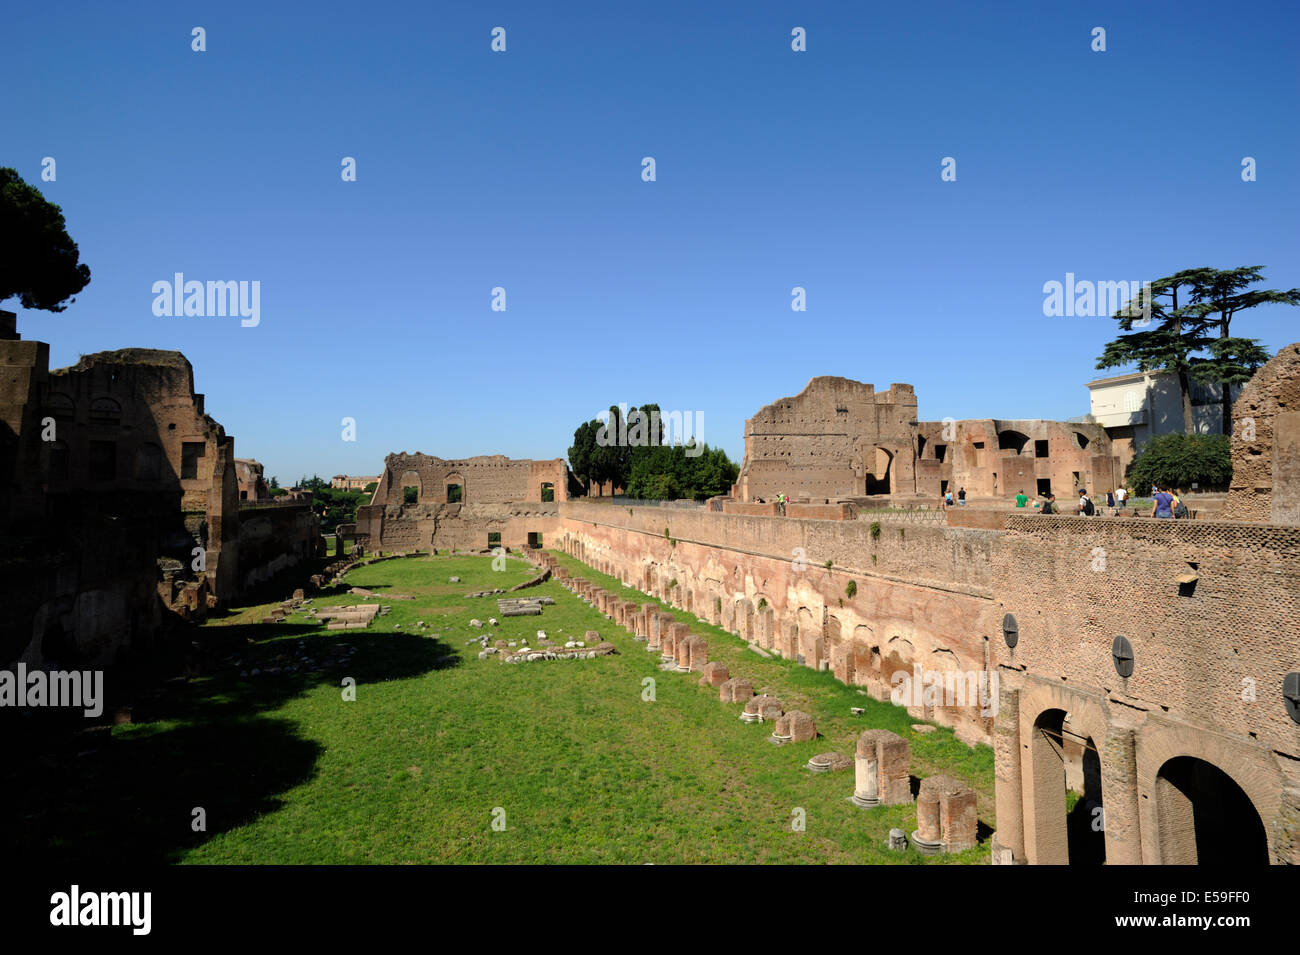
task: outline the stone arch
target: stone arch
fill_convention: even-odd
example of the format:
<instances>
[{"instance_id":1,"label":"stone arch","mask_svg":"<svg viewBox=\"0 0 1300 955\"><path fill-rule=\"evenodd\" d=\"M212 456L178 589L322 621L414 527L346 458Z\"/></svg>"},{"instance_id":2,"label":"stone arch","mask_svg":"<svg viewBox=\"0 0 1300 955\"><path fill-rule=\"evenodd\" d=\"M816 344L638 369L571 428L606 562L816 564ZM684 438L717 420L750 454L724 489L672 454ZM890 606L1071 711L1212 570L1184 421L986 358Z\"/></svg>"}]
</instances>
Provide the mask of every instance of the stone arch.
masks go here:
<instances>
[{"instance_id":1,"label":"stone arch","mask_svg":"<svg viewBox=\"0 0 1300 955\"><path fill-rule=\"evenodd\" d=\"M912 665L915 659L915 648L911 641L899 635L893 635L884 645L880 668L881 677L887 685L892 683L894 673L900 670L910 675L912 671Z\"/></svg>"},{"instance_id":2,"label":"stone arch","mask_svg":"<svg viewBox=\"0 0 1300 955\"><path fill-rule=\"evenodd\" d=\"M1017 455L1022 454L1030 439L1028 435L1012 429L1005 429L997 432L998 450L1003 451L1012 451Z\"/></svg>"},{"instance_id":3,"label":"stone arch","mask_svg":"<svg viewBox=\"0 0 1300 955\"><path fill-rule=\"evenodd\" d=\"M1155 791L1158 819L1158 846L1161 865L1231 864L1260 865L1269 862L1268 839L1258 810L1248 794L1230 775L1211 762L1187 754L1167 759L1157 771Z\"/></svg>"},{"instance_id":4,"label":"stone arch","mask_svg":"<svg viewBox=\"0 0 1300 955\"><path fill-rule=\"evenodd\" d=\"M91 400L89 417L92 424L109 425L116 425L120 423L122 414L120 402L110 397L102 396Z\"/></svg>"},{"instance_id":5,"label":"stone arch","mask_svg":"<svg viewBox=\"0 0 1300 955\"><path fill-rule=\"evenodd\" d=\"M1243 748L1238 741L1210 732L1197 731L1185 726L1148 721L1141 731L1137 770L1137 791L1140 795L1143 864L1161 864L1166 854L1171 857L1169 864L1176 858L1187 858L1187 844L1179 837L1177 821L1163 821L1160 771L1178 757L1193 757L1227 776L1245 795L1257 816L1264 822L1269 851L1274 862L1286 862L1290 858L1288 848L1278 846L1278 821L1282 813L1282 793L1287 784L1274 759L1267 753ZM1209 780L1189 782L1181 778L1175 765L1167 775L1164 785L1180 786L1189 800L1195 804L1199 789L1203 793ZM1186 813L1186 807L1176 809L1177 803L1171 801L1173 794L1166 791L1164 800L1167 810ZM1211 845L1215 840L1203 831L1201 841L1217 856L1220 852ZM1192 833L1197 820L1193 804Z\"/></svg>"},{"instance_id":6,"label":"stone arch","mask_svg":"<svg viewBox=\"0 0 1300 955\"><path fill-rule=\"evenodd\" d=\"M941 646L934 646L931 652L931 669L946 671L955 671L961 669L960 662L955 652L949 648Z\"/></svg>"},{"instance_id":7,"label":"stone arch","mask_svg":"<svg viewBox=\"0 0 1300 955\"><path fill-rule=\"evenodd\" d=\"M1099 864L1111 849L1117 850L1117 860L1137 848L1137 835L1134 829L1131 847L1117 841L1126 825L1126 796L1116 785L1116 776L1103 776L1111 727L1106 710L1094 699L1055 685L1036 685L1021 691L1018 709L1022 785L1020 791L1025 854L1030 864ZM1104 831L1096 830L1093 825L1103 804L1114 804L1114 818L1106 817ZM1067 785L1073 780L1078 788L1072 814L1067 812Z\"/></svg>"},{"instance_id":8,"label":"stone arch","mask_svg":"<svg viewBox=\"0 0 1300 955\"><path fill-rule=\"evenodd\" d=\"M1034 850L1034 863L1040 865L1069 864L1069 850L1064 791L1065 785L1064 758L1060 738L1067 712L1058 708L1045 709L1035 717L1028 746L1030 762L1028 780L1033 796L1033 815L1031 821Z\"/></svg>"},{"instance_id":9,"label":"stone arch","mask_svg":"<svg viewBox=\"0 0 1300 955\"><path fill-rule=\"evenodd\" d=\"M47 396L44 405L44 414L59 420L69 421L75 419L75 404L72 398L67 395L59 393L52 393Z\"/></svg>"},{"instance_id":10,"label":"stone arch","mask_svg":"<svg viewBox=\"0 0 1300 955\"><path fill-rule=\"evenodd\" d=\"M878 647L874 646L874 630L869 624L856 624L848 643L848 652L853 656L852 671L852 682L856 685L875 686L879 679L880 656Z\"/></svg>"},{"instance_id":11,"label":"stone arch","mask_svg":"<svg viewBox=\"0 0 1300 955\"><path fill-rule=\"evenodd\" d=\"M892 464L894 459L894 451L877 444L874 449L874 468L871 474L865 475L864 481L866 494L889 494L893 492Z\"/></svg>"}]
</instances>

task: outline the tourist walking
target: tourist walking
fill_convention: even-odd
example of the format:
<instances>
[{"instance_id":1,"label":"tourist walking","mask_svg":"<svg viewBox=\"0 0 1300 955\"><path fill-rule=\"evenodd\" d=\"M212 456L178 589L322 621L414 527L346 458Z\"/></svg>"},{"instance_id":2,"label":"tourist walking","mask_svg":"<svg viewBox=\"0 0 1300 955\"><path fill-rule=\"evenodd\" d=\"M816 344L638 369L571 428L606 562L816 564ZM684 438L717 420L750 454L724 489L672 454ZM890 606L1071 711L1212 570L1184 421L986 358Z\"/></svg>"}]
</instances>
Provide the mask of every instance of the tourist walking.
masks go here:
<instances>
[{"instance_id":1,"label":"tourist walking","mask_svg":"<svg viewBox=\"0 0 1300 955\"><path fill-rule=\"evenodd\" d=\"M1028 498L1023 489L1015 496L1016 508L1023 508L1027 505Z\"/></svg>"},{"instance_id":2,"label":"tourist walking","mask_svg":"<svg viewBox=\"0 0 1300 955\"><path fill-rule=\"evenodd\" d=\"M959 506L965 506L966 502L966 492L963 486L959 489L958 496Z\"/></svg>"},{"instance_id":3,"label":"tourist walking","mask_svg":"<svg viewBox=\"0 0 1300 955\"><path fill-rule=\"evenodd\" d=\"M1189 512L1185 503L1182 499L1182 492L1178 489L1174 489L1172 493L1173 503L1173 515L1175 519L1185 519L1189 517Z\"/></svg>"},{"instance_id":4,"label":"tourist walking","mask_svg":"<svg viewBox=\"0 0 1300 955\"><path fill-rule=\"evenodd\" d=\"M1173 519L1173 496L1161 490L1158 486L1154 486L1153 497L1152 518Z\"/></svg>"},{"instance_id":5,"label":"tourist walking","mask_svg":"<svg viewBox=\"0 0 1300 955\"><path fill-rule=\"evenodd\" d=\"M1078 506L1078 514L1081 516L1093 516L1095 513L1095 506L1087 494L1086 488L1079 490L1080 498Z\"/></svg>"}]
</instances>

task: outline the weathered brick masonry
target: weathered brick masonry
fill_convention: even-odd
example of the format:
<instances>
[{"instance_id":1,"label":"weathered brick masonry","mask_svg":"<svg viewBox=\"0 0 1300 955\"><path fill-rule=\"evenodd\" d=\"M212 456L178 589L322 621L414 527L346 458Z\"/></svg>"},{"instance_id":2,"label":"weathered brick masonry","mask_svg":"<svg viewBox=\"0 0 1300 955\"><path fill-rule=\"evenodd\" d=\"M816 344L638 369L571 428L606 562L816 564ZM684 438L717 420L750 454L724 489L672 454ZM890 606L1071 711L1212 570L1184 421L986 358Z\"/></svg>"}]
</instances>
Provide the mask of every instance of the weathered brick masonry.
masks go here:
<instances>
[{"instance_id":1,"label":"weathered brick masonry","mask_svg":"<svg viewBox=\"0 0 1300 955\"><path fill-rule=\"evenodd\" d=\"M0 616L0 667L20 658L29 664L106 665L125 655L150 653L171 622L170 611L190 620L317 552L320 524L307 502L242 521L233 438L205 410L204 395L195 392L193 366L180 352L133 348L85 355L71 368L49 369L49 345L19 338L13 313L0 311L0 541L0 599L7 611Z\"/></svg>"},{"instance_id":2,"label":"weathered brick masonry","mask_svg":"<svg viewBox=\"0 0 1300 955\"><path fill-rule=\"evenodd\" d=\"M1286 713L1281 687L1286 673L1299 669L1300 529L1203 521L1167 522L1004 514L1001 531L885 520L808 520L572 502L560 505L559 547L601 571L791 659L834 670L836 677L886 700L899 671L978 672L1001 687L994 720L973 699L963 706L909 705L909 713L953 727L963 740L993 742L997 762L998 825L995 857L1000 861L1065 862L1077 848L1068 832L1063 789L1068 773L1105 808L1104 847L1108 862L1176 862L1215 858L1215 807L1242 818L1229 847L1243 857L1300 862L1300 730ZM1112 651L1119 635L1132 646L1133 674L1120 678ZM1006 614L1014 616L1012 648L1003 629Z\"/></svg>"},{"instance_id":3,"label":"weathered brick masonry","mask_svg":"<svg viewBox=\"0 0 1300 955\"><path fill-rule=\"evenodd\" d=\"M908 523L784 519L648 507L623 507L571 502L560 505L559 547L623 581L791 659L801 658L806 665L833 670L840 680L864 687L878 699L890 698L892 674L899 671L985 672L991 638L998 630L991 586L991 549L1000 532ZM951 726L969 742L989 739L993 722L975 707L920 706L908 707L915 715ZM851 598L845 590L851 580L857 589Z\"/></svg>"},{"instance_id":4,"label":"weathered brick masonry","mask_svg":"<svg viewBox=\"0 0 1300 955\"><path fill-rule=\"evenodd\" d=\"M558 522L557 502L567 500L568 470L562 458L547 461L513 460L497 455L447 461L427 454L389 454L370 504L358 508L356 531L371 550L408 551L437 548L480 550L496 545L516 549L546 545ZM415 501L407 504L403 489L413 488Z\"/></svg>"}]
</instances>

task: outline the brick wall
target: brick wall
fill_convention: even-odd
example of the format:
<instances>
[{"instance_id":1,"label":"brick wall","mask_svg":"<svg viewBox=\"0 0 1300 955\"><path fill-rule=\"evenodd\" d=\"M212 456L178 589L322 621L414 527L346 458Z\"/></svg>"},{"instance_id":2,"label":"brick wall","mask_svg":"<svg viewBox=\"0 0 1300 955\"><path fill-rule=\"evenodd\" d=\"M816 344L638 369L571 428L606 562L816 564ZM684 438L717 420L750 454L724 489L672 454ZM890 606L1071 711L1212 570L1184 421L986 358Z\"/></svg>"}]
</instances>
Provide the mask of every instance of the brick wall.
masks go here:
<instances>
[{"instance_id":1,"label":"brick wall","mask_svg":"<svg viewBox=\"0 0 1300 955\"><path fill-rule=\"evenodd\" d=\"M1300 666L1300 529L1209 521L1111 521L1071 517L1012 515L1006 518L1009 533L993 551L993 586L998 613L1014 613L1021 631L1017 648L1009 652L999 638L999 657L1012 665L1192 721L1258 740L1274 750L1300 757L1300 733L1285 712L1280 689L1286 673ZM1117 675L1110 655L1117 634L1127 637L1134 647L1135 671L1126 681ZM1178 577L1199 575L1194 587L1179 586ZM1253 686L1258 702L1243 700L1243 693Z\"/></svg>"},{"instance_id":2,"label":"brick wall","mask_svg":"<svg viewBox=\"0 0 1300 955\"><path fill-rule=\"evenodd\" d=\"M1231 520L1262 521L1292 525L1300 524L1300 400L1300 342L1283 347L1244 387L1233 408L1234 425L1232 445L1233 475L1224 516Z\"/></svg>"},{"instance_id":3,"label":"brick wall","mask_svg":"<svg viewBox=\"0 0 1300 955\"><path fill-rule=\"evenodd\" d=\"M838 678L888 700L897 671L985 671L997 621L989 587L990 550L999 535L990 531L947 528L941 524L901 524L865 521L798 520L690 510L610 506L573 502L560 505L559 546L585 562L765 648L818 668L832 669ZM960 736L970 742L988 740L992 722L974 707L956 708L922 705L908 708L914 715L954 727Z\"/></svg>"},{"instance_id":4,"label":"brick wall","mask_svg":"<svg viewBox=\"0 0 1300 955\"><path fill-rule=\"evenodd\" d=\"M419 487L419 502L434 505L447 503L447 485L456 484L461 486L461 502L481 504L542 501L542 484L552 484L555 501L567 500L568 476L567 466L561 458L548 461L512 460L500 455L480 456L458 460L445 460L428 454L388 454L371 505L397 505L403 502L402 487L412 485Z\"/></svg>"}]
</instances>

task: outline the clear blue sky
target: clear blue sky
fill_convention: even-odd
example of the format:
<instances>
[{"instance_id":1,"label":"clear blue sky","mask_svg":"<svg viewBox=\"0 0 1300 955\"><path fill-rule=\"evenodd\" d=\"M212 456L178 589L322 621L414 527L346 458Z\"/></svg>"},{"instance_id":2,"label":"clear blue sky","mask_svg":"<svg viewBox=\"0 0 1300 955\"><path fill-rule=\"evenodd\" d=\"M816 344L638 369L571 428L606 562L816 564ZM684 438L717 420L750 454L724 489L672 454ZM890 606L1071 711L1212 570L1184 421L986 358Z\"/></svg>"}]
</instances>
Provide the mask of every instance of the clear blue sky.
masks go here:
<instances>
[{"instance_id":1,"label":"clear blue sky","mask_svg":"<svg viewBox=\"0 0 1300 955\"><path fill-rule=\"evenodd\" d=\"M10 5L0 66L0 165L11 165L62 208L93 282L63 314L19 311L21 334L50 342L56 367L94 351L134 345L183 350L210 412L271 475L376 473L388 451L564 457L576 424L620 400L704 413L703 437L740 459L744 418L821 374L916 385L922 417L1067 417L1088 412L1086 383L1115 324L1107 318L1044 318L1044 281L1152 279L1185 267L1265 264L1270 287L1300 287L1300 130L1296 66L1300 8L1296 3L961 3L928 4L742 3L301 4L79 3ZM261 281L261 325L244 329L235 318L155 318L151 285L180 271L189 279ZM1233 330L1276 348L1300 338L1300 310L1271 307L1238 318ZM1241 157L1256 157L1259 181L1241 182ZM807 313L790 311L792 286L807 289ZM356 157L358 182L340 180L342 157ZM942 157L957 159L957 182L940 181ZM489 310L492 287L506 288L507 312ZM44 156L57 159L57 182L39 181ZM807 28L807 53L790 50L794 26ZM494 26L507 29L507 52L489 50ZM191 51L192 27L207 29L207 52ZM1090 50L1092 27L1106 28L1107 52ZM357 419L357 442L341 441L343 416ZM657 182L640 180L645 155L657 159Z\"/></svg>"}]
</instances>

